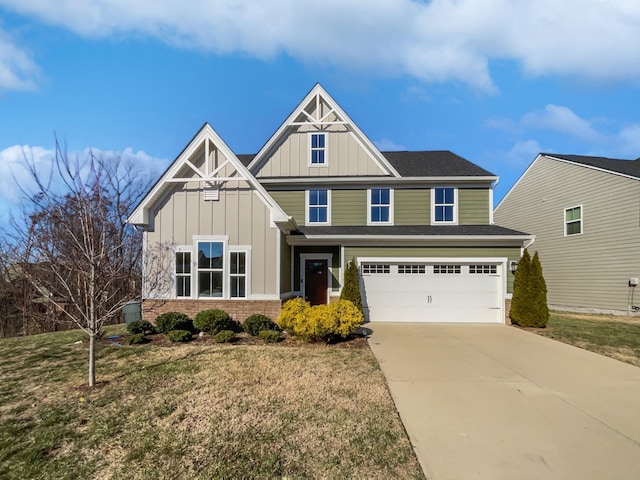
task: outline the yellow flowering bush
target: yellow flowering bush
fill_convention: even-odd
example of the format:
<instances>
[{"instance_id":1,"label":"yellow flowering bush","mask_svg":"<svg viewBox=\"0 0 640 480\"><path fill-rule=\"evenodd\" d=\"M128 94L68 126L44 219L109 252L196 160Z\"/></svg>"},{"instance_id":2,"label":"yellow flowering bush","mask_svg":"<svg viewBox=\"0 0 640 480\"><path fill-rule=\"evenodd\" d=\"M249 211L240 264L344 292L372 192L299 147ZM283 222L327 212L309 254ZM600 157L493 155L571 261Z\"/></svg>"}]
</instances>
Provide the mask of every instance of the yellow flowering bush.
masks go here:
<instances>
[{"instance_id":1,"label":"yellow flowering bush","mask_svg":"<svg viewBox=\"0 0 640 480\"><path fill-rule=\"evenodd\" d=\"M363 315L351 301L343 300L327 305L319 305L311 307L309 303L300 298L296 298L285 303L277 322L279 326L290 333L307 341L322 340L330 341L338 337L345 338L354 333L363 321Z\"/></svg>"}]
</instances>

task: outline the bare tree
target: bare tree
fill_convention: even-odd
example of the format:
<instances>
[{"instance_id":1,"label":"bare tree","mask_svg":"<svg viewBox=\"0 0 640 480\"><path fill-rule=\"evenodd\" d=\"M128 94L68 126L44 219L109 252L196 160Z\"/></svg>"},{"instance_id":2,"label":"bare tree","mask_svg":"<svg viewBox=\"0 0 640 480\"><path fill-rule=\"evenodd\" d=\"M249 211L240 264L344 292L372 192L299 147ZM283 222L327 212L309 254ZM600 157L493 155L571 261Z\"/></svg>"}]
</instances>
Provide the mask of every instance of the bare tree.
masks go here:
<instances>
[{"instance_id":1,"label":"bare tree","mask_svg":"<svg viewBox=\"0 0 640 480\"><path fill-rule=\"evenodd\" d=\"M21 253L20 272L38 299L30 305L41 303L40 308L31 308L30 314L50 322L70 322L85 331L89 339L89 386L95 386L95 343L105 323L119 315L123 304L140 296L141 274L141 234L125 222L126 218L145 193L151 183L130 163L117 158L98 158L90 151L84 159L71 159L56 140L56 153L52 169L43 174L32 159L25 158L25 165L36 188L31 193L24 186L25 201L21 219L13 221L12 243Z\"/></svg>"}]
</instances>

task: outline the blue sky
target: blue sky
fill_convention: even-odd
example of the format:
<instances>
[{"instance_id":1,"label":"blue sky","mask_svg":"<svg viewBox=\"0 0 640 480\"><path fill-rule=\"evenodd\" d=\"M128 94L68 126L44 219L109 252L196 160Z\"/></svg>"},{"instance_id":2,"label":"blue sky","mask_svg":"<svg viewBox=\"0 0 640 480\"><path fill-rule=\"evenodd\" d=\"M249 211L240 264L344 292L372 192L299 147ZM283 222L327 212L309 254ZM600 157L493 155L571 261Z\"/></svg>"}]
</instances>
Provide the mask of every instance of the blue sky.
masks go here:
<instances>
[{"instance_id":1,"label":"blue sky","mask_svg":"<svg viewBox=\"0 0 640 480\"><path fill-rule=\"evenodd\" d=\"M20 193L11 175L22 181L20 162L25 152L45 168L51 159L55 132L72 153L96 152L130 157L147 171L161 173L205 122L209 122L236 153L256 153L308 91L319 81L380 150L451 150L502 177L494 195L498 202L540 151L634 159L640 157L640 2L591 0L537 1L489 0L378 0L272 1L198 0L165 1L147 0L0 0L0 221L19 204Z\"/></svg>"}]
</instances>

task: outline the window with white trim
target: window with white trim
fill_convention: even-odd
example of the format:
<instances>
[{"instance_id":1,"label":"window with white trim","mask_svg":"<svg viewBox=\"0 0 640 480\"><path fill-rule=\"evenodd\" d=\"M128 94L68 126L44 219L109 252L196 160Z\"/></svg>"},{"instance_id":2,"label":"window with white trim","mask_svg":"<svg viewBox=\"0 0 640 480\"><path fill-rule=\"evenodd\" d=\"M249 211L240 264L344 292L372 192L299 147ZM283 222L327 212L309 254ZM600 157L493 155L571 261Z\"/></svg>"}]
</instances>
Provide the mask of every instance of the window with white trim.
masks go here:
<instances>
[{"instance_id":1,"label":"window with white trim","mask_svg":"<svg viewBox=\"0 0 640 480\"><path fill-rule=\"evenodd\" d=\"M327 142L326 133L310 133L310 166L325 166L327 163Z\"/></svg>"},{"instance_id":2,"label":"window with white trim","mask_svg":"<svg viewBox=\"0 0 640 480\"><path fill-rule=\"evenodd\" d=\"M433 223L457 223L456 212L456 189L452 187L437 187L433 189Z\"/></svg>"},{"instance_id":3,"label":"window with white trim","mask_svg":"<svg viewBox=\"0 0 640 480\"><path fill-rule=\"evenodd\" d=\"M420 264L398 264L398 274L426 274L426 265Z\"/></svg>"},{"instance_id":4,"label":"window with white trim","mask_svg":"<svg viewBox=\"0 0 640 480\"><path fill-rule=\"evenodd\" d=\"M198 297L223 297L224 253L224 243L219 241L201 241L197 243L198 247L197 275L198 281Z\"/></svg>"},{"instance_id":5,"label":"window with white trim","mask_svg":"<svg viewBox=\"0 0 640 480\"><path fill-rule=\"evenodd\" d=\"M370 224L393 224L392 213L392 203L393 191L388 188L372 188L368 190L369 210L369 215L368 219Z\"/></svg>"},{"instance_id":6,"label":"window with white trim","mask_svg":"<svg viewBox=\"0 0 640 480\"><path fill-rule=\"evenodd\" d=\"M582 206L577 206L573 207L564 209L565 227L565 236L568 236L582 233Z\"/></svg>"},{"instance_id":7,"label":"window with white trim","mask_svg":"<svg viewBox=\"0 0 640 480\"><path fill-rule=\"evenodd\" d=\"M230 298L247 298L247 251L230 251L229 274L229 280L230 290L229 294Z\"/></svg>"},{"instance_id":8,"label":"window with white trim","mask_svg":"<svg viewBox=\"0 0 640 480\"><path fill-rule=\"evenodd\" d=\"M307 223L312 224L316 223L323 224L329 224L329 191L325 189L309 189L307 193L308 206L307 211Z\"/></svg>"},{"instance_id":9,"label":"window with white trim","mask_svg":"<svg viewBox=\"0 0 640 480\"><path fill-rule=\"evenodd\" d=\"M366 263L362 265L362 274L390 274L390 264L374 264Z\"/></svg>"},{"instance_id":10,"label":"window with white trim","mask_svg":"<svg viewBox=\"0 0 640 480\"><path fill-rule=\"evenodd\" d=\"M497 274L497 266L495 265L469 265L469 273L472 274Z\"/></svg>"},{"instance_id":11,"label":"window with white trim","mask_svg":"<svg viewBox=\"0 0 640 480\"><path fill-rule=\"evenodd\" d=\"M461 272L461 265L434 265L434 274L460 274Z\"/></svg>"},{"instance_id":12,"label":"window with white trim","mask_svg":"<svg viewBox=\"0 0 640 480\"><path fill-rule=\"evenodd\" d=\"M191 297L191 251L175 251L175 271L176 297Z\"/></svg>"}]
</instances>

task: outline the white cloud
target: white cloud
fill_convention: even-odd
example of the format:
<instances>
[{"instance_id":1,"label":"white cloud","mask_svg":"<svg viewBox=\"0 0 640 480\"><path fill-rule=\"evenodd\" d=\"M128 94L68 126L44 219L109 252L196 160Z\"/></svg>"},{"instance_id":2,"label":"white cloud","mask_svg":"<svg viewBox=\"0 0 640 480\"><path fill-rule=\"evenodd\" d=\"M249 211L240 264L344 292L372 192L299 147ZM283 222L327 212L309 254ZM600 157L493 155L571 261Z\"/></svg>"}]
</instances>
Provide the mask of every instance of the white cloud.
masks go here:
<instances>
[{"instance_id":1,"label":"white cloud","mask_svg":"<svg viewBox=\"0 0 640 480\"><path fill-rule=\"evenodd\" d=\"M599 132L592 126L590 122L578 116L570 108L550 104L545 107L543 111L537 111L526 114L522 120L523 125L560 132L586 142L594 144L601 143L606 139L605 135Z\"/></svg>"},{"instance_id":2,"label":"white cloud","mask_svg":"<svg viewBox=\"0 0 640 480\"><path fill-rule=\"evenodd\" d=\"M484 155L485 157L493 163L496 159L501 163L511 168L521 169L522 167L527 165L543 150L538 141L531 139L525 140L517 141L509 151L493 152Z\"/></svg>"},{"instance_id":3,"label":"white cloud","mask_svg":"<svg viewBox=\"0 0 640 480\"><path fill-rule=\"evenodd\" d=\"M408 149L404 145L398 144L387 138L382 139L374 142L375 146L381 151L404 151Z\"/></svg>"},{"instance_id":4,"label":"white cloud","mask_svg":"<svg viewBox=\"0 0 640 480\"><path fill-rule=\"evenodd\" d=\"M31 59L29 55L25 50L18 47L6 33L0 29L0 91L5 90L30 90L36 88L36 79L39 72L39 68Z\"/></svg>"},{"instance_id":5,"label":"white cloud","mask_svg":"<svg viewBox=\"0 0 640 480\"><path fill-rule=\"evenodd\" d=\"M0 0L0 5L19 13L68 29L82 36L94 38L138 36L154 37L168 44L223 54L238 52L265 59L284 53L306 63L338 65L347 68L361 69L383 76L408 75L427 82L455 81L487 92L496 91L490 72L490 61L495 60L515 60L530 75L569 75L594 81L639 81L640 77L640 49L635 47L640 29L640 3L635 0L563 0L514 1L510 0L433 0L429 3L410 0L365 0L306 2L295 0L247 1L225 0L63 0Z\"/></svg>"},{"instance_id":6,"label":"white cloud","mask_svg":"<svg viewBox=\"0 0 640 480\"><path fill-rule=\"evenodd\" d=\"M626 127L619 132L616 139L620 152L629 157L634 159L636 158L640 158L640 124L635 124Z\"/></svg>"}]
</instances>

